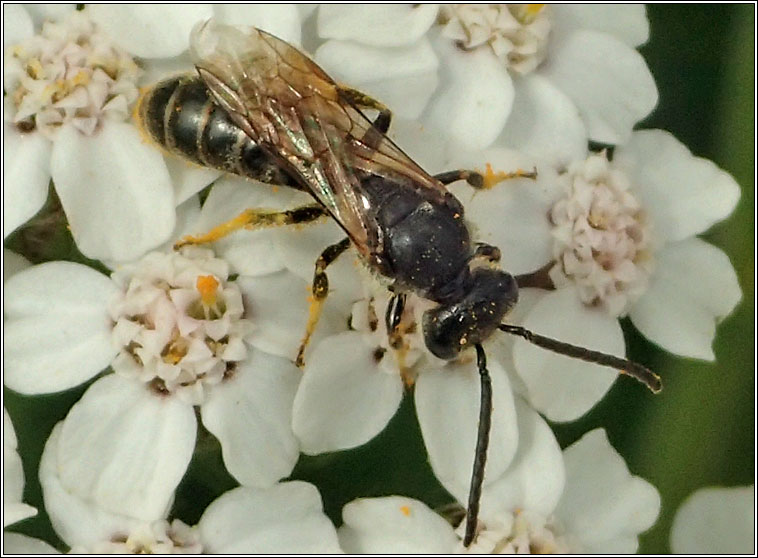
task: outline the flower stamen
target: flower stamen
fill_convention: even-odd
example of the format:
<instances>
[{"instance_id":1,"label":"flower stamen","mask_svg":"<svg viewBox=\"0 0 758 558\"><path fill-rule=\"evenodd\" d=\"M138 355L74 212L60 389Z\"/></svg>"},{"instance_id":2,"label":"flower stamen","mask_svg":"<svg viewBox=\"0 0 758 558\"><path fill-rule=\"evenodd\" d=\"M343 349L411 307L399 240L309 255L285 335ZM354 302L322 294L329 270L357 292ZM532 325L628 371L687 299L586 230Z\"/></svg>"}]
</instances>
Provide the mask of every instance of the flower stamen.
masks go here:
<instances>
[{"instance_id":1,"label":"flower stamen","mask_svg":"<svg viewBox=\"0 0 758 558\"><path fill-rule=\"evenodd\" d=\"M577 286L581 300L587 305L604 307L612 316L622 316L646 289L652 271L650 226L638 201L630 191L631 184L626 176L612 167L604 153L591 155L587 160L572 165L563 177L569 181L567 196L554 204L549 213L554 241L553 251L556 263L548 274L556 287L572 283Z\"/></svg>"}]
</instances>

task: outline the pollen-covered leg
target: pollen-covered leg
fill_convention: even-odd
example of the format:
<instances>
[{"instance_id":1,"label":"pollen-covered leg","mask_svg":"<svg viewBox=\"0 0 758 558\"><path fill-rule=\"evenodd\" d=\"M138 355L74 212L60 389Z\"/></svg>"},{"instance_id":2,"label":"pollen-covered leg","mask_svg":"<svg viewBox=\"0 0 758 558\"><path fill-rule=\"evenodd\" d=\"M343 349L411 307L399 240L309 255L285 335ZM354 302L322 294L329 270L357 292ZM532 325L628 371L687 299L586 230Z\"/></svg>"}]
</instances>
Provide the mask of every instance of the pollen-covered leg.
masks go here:
<instances>
[{"instance_id":1,"label":"pollen-covered leg","mask_svg":"<svg viewBox=\"0 0 758 558\"><path fill-rule=\"evenodd\" d=\"M395 352L400 373L405 386L409 388L413 385L415 379L406 363L408 351L410 347L404 338L404 334L411 332L402 324L402 318L405 308L407 298L405 293L399 293L391 298L386 309L385 320L387 331L389 345Z\"/></svg>"},{"instance_id":2,"label":"pollen-covered leg","mask_svg":"<svg viewBox=\"0 0 758 558\"><path fill-rule=\"evenodd\" d=\"M391 110L381 102L355 89L345 86L340 85L338 88L340 95L349 102L359 108L377 110L379 113L373 123L373 128L381 134L386 134L390 126L392 115Z\"/></svg>"},{"instance_id":3,"label":"pollen-covered leg","mask_svg":"<svg viewBox=\"0 0 758 558\"><path fill-rule=\"evenodd\" d=\"M333 262L350 246L350 241L348 237L341 241L331 245L326 248L317 259L312 286L312 296L308 320L306 327L306 332L299 348L295 363L301 369L304 365L304 354L311 337L315 329L321 314L322 308L329 291L329 284L326 272L326 268Z\"/></svg>"},{"instance_id":4,"label":"pollen-covered leg","mask_svg":"<svg viewBox=\"0 0 758 558\"><path fill-rule=\"evenodd\" d=\"M243 228L251 230L268 227L310 223L322 217L328 216L327 211L321 206L317 204L310 204L289 210L281 211L273 211L257 209L247 209L236 217L215 227L205 234L194 236L186 236L174 245L175 250L190 244L202 244L216 241L234 232Z\"/></svg>"},{"instance_id":5,"label":"pollen-covered leg","mask_svg":"<svg viewBox=\"0 0 758 558\"><path fill-rule=\"evenodd\" d=\"M524 178L537 179L537 171L535 167L532 171L525 171L521 169L512 172L494 171L491 164L487 163L484 173L477 170L456 170L444 172L434 176L434 177L445 185L450 184L459 180L464 180L475 189L488 189L505 180L517 178Z\"/></svg>"}]
</instances>

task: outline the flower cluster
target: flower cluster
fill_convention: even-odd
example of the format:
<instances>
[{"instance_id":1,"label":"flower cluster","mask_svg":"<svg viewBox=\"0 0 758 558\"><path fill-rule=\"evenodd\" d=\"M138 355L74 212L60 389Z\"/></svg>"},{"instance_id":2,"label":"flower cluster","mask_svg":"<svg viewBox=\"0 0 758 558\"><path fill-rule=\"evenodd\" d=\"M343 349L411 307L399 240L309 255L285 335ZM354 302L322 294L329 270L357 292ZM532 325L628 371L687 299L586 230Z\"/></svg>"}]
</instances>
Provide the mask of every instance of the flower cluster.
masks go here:
<instances>
[{"instance_id":1,"label":"flower cluster","mask_svg":"<svg viewBox=\"0 0 758 558\"><path fill-rule=\"evenodd\" d=\"M573 421L591 410L609 390L618 372L496 333L484 342L492 388L491 432L475 539L464 548L464 529L479 422L481 380L473 350L449 362L436 358L425 345L425 314L438 303L410 291L391 326L398 298L360 250L350 249L327 268L329 295L320 310L313 272L350 228L342 215L301 226L231 230L246 207L281 213L314 202L306 193L191 165L146 140L133 110L141 89L174 72L192 72L189 37L194 25L212 17L223 23L260 28L303 50L336 79L381 101L394 111L388 136L431 173L467 168L482 175L483 185L453 184L449 191L461 202L472 237L500 249L501 258L472 265L502 266L517 279L520 299L505 319L543 335L620 357L627 351L619 318L627 318L645 337L673 354L712 361L716 324L736 307L742 294L728 256L697 236L732 213L741 194L734 178L663 130L632 130L657 105L658 89L637 47L648 39L648 23L642 6L497 5L297 6L154 5L8 8L5 20L5 173L4 238L33 222L53 186L78 251L99 267L58 260L33 265L4 251L4 386L31 398L83 386L82 394L48 436L38 468L45 509L58 538L76 553L525 553L628 553L638 549L638 536L654 524L662 503L656 487L631 473L601 428L562 450L547 421ZM298 478L298 459L362 446L382 432L411 392L431 471L454 501L442 512L406 495L356 499L344 506L337 530L316 487ZM238 487L213 491L213 501L186 523L175 502L191 462L208 440L218 441L221 463ZM4 412L4 527L33 516L37 510L23 501L24 476L11 416ZM9 531L4 538L7 551L55 551L46 543ZM223 224L225 232L198 246L177 242ZM276 113L277 125L320 127L318 120L292 123L296 108ZM297 69L297 54L283 46L273 52ZM306 136L292 128L291 143L307 153ZM336 137L319 147L340 154ZM685 528L675 527L674 542L690 537ZM306 364L299 370L294 357L303 346ZM197 114L198 134L209 115ZM591 141L610 147L590 152ZM370 160L360 172L382 166Z\"/></svg>"}]
</instances>

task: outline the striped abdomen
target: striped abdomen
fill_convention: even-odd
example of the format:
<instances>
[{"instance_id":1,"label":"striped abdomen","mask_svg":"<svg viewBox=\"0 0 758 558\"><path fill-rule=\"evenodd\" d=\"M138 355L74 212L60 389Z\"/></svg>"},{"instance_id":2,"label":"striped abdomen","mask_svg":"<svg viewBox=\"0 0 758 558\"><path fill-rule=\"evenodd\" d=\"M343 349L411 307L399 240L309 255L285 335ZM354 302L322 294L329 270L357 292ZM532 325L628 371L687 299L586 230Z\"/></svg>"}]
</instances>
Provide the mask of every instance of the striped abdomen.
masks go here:
<instances>
[{"instance_id":1,"label":"striped abdomen","mask_svg":"<svg viewBox=\"0 0 758 558\"><path fill-rule=\"evenodd\" d=\"M170 152L198 164L269 183L289 186L298 189L303 188L230 119L226 112L215 104L199 76L189 74L170 78L160 82L143 94L136 112L141 126L151 138Z\"/></svg>"}]
</instances>

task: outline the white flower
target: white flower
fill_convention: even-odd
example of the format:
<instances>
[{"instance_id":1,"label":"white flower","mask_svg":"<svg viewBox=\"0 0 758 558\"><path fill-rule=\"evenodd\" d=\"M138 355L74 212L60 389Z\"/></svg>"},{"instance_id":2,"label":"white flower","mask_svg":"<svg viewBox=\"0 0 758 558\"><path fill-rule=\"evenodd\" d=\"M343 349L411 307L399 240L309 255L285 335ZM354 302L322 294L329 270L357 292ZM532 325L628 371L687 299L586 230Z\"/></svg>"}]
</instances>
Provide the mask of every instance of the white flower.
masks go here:
<instances>
[{"instance_id":1,"label":"white flower","mask_svg":"<svg viewBox=\"0 0 758 558\"><path fill-rule=\"evenodd\" d=\"M633 49L647 40L648 24L642 6L570 6L462 5L376 6L320 5L317 20L319 35L327 41L316 50L316 60L340 79L373 95L406 117L419 118L468 149L481 149L491 144L506 127L502 138L509 145L532 153L552 154L565 161L583 150L588 138L605 143L619 143L627 140L634 124L650 112L657 102L657 89L642 57Z\"/></svg>"},{"instance_id":2,"label":"white flower","mask_svg":"<svg viewBox=\"0 0 758 558\"><path fill-rule=\"evenodd\" d=\"M5 77L8 94L6 98L5 157L13 163L5 168L6 198L4 208L4 237L33 216L45 201L51 176L79 248L89 258L113 261L131 261L165 241L173 230L176 216L175 207L219 176L220 172L193 166L150 145L128 120L140 78L148 84L169 73L193 71L187 56L179 56L188 49L189 31L195 23L215 15L218 19L253 24L270 30L293 42L299 42L300 19L295 6L210 6L204 5L182 6L141 5L137 6L89 5L84 11L73 13L58 23L46 22L38 36L19 35L20 42L6 49ZM30 19L23 11L13 10L21 26ZM132 55L150 59L145 61L133 60Z\"/></svg>"},{"instance_id":3,"label":"white flower","mask_svg":"<svg viewBox=\"0 0 758 558\"><path fill-rule=\"evenodd\" d=\"M33 507L23 503L24 475L21 459L17 450L17 440L12 422L8 413L4 407L3 412L3 517L4 527L36 515L38 511Z\"/></svg>"},{"instance_id":4,"label":"white flower","mask_svg":"<svg viewBox=\"0 0 758 558\"><path fill-rule=\"evenodd\" d=\"M293 410L293 427L305 453L314 454L351 448L368 442L382 430L397 411L405 390L413 386L417 414L432 465L439 477L453 476L459 472L458 458L467 459L469 475L473 463L480 403L480 380L472 350L457 361L447 363L435 358L425 349L421 327L421 316L428 303L414 296L408 296L398 338L388 339L385 317L389 296L385 288L381 287L354 305L350 321L352 329L325 338L307 355L304 375L296 395ZM488 365L493 387L493 406L490 454L492 458L486 472L488 477L495 477L503 472L513 458L518 441L513 396L507 374L494 358Z\"/></svg>"},{"instance_id":5,"label":"white flower","mask_svg":"<svg viewBox=\"0 0 758 558\"><path fill-rule=\"evenodd\" d=\"M755 490L754 485L730 488L710 487L700 489L691 494L678 509L672 526L670 542L672 552L678 554L755 554Z\"/></svg>"},{"instance_id":6,"label":"white flower","mask_svg":"<svg viewBox=\"0 0 758 558\"><path fill-rule=\"evenodd\" d=\"M500 478L484 485L477 535L467 550L462 545L463 523L456 529L422 503L408 498L394 497L355 500L343 508L343 525L338 531L343 550L355 553L461 553L632 553L636 551L638 534L650 527L659 513L660 499L654 487L630 474L623 461L610 445L603 430L592 431L562 454L548 426L536 413L520 402L518 415L520 435L519 449L508 470ZM460 501L466 501L464 484L453 484L442 482Z\"/></svg>"},{"instance_id":7,"label":"white flower","mask_svg":"<svg viewBox=\"0 0 758 558\"><path fill-rule=\"evenodd\" d=\"M334 527L323 513L321 499L315 487L305 482L287 482L264 488L238 487L223 494L210 504L196 526L190 527L178 519L168 520L165 514L151 520L142 520L112 512L92 501L82 498L65 487L58 469L60 442L63 426L59 423L54 429L45 447L40 466L40 476L46 508L57 535L76 553L160 554L235 553L331 553L340 552Z\"/></svg>"},{"instance_id":8,"label":"white flower","mask_svg":"<svg viewBox=\"0 0 758 558\"><path fill-rule=\"evenodd\" d=\"M479 239L502 248L502 266L515 275L530 274L529 282L543 288L553 283L558 290L521 289L519 303L508 319L538 333L595 350L624 356L624 341L618 318L626 315L647 338L677 355L713 360L712 343L717 322L730 313L742 297L737 277L727 257L721 250L695 237L731 213L739 197L739 188L732 177L709 161L695 157L666 131L636 131L628 143L615 149L612 162L603 154L592 154L565 167L543 160L526 158L501 149L455 159L465 167L483 167L486 160L500 169L538 168L537 181L523 179L501 183L486 191L473 193L459 186L454 190L466 207L466 217L478 226ZM520 339L514 342L512 359L530 402L552 420L572 420L579 417L604 395L616 377L612 370L545 351Z\"/></svg>"},{"instance_id":9,"label":"white flower","mask_svg":"<svg viewBox=\"0 0 758 558\"><path fill-rule=\"evenodd\" d=\"M94 258L129 259L166 240L174 226L174 197L170 179L160 153L144 144L136 129L124 121L129 115L129 105L137 99L136 83L141 70L127 53L113 46L107 37L81 12L73 12L60 23L45 22L41 32L7 49L5 54L6 116L11 119L5 122L5 157L12 162L4 171L7 196L4 205L4 237L37 212L47 197L49 181L52 177L78 245L84 254Z\"/></svg>"},{"instance_id":10,"label":"white flower","mask_svg":"<svg viewBox=\"0 0 758 558\"><path fill-rule=\"evenodd\" d=\"M35 266L12 277L6 285L5 385L25 394L57 392L88 380L110 365L116 373L98 379L72 408L62 426L57 453L62 484L80 497L97 501L104 509L148 520L163 515L194 451L196 424L193 406L200 406L203 423L221 442L224 461L229 471L243 484L267 486L290 473L300 453L290 425L292 401L301 375L291 362L297 350L307 314L307 283L285 270L262 277L240 276L231 281L229 265L207 249L190 247L173 254L153 253L135 263L120 267L110 278L76 263L54 262ZM326 320L324 334L331 332Z\"/></svg>"}]
</instances>

